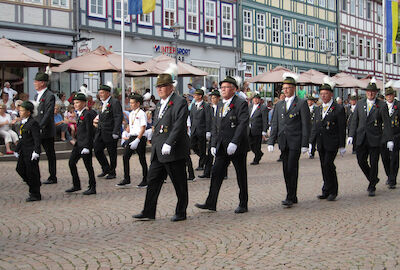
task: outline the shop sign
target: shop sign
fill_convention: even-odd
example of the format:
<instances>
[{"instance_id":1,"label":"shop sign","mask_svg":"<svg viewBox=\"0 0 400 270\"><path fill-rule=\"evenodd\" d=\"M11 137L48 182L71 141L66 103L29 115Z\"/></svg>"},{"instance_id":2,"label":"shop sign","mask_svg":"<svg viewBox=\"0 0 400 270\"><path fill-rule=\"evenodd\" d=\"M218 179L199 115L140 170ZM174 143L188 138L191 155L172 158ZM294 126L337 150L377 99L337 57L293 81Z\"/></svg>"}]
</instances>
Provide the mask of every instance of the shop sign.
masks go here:
<instances>
[{"instance_id":1,"label":"shop sign","mask_svg":"<svg viewBox=\"0 0 400 270\"><path fill-rule=\"evenodd\" d=\"M92 41L90 40L86 40L88 41L81 41L77 43L77 56L81 56L91 51L92 51Z\"/></svg>"},{"instance_id":2,"label":"shop sign","mask_svg":"<svg viewBox=\"0 0 400 270\"><path fill-rule=\"evenodd\" d=\"M159 53L165 54L169 56L174 57L176 53L176 50L174 46L167 46L157 45L158 44L154 45L154 52ZM190 56L190 51L192 50L185 48L177 48L178 56L184 56L182 57L189 56Z\"/></svg>"}]
</instances>

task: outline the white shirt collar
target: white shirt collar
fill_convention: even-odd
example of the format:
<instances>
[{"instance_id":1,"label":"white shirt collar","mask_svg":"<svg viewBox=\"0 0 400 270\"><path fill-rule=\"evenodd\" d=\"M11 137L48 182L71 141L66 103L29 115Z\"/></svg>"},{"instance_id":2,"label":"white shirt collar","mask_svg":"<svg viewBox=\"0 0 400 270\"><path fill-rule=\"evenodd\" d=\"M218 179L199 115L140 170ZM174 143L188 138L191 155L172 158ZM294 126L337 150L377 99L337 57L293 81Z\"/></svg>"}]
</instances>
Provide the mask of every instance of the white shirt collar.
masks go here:
<instances>
[{"instance_id":1,"label":"white shirt collar","mask_svg":"<svg viewBox=\"0 0 400 270\"><path fill-rule=\"evenodd\" d=\"M81 109L83 110L77 111L78 115L78 116L82 116L81 115L85 109L86 108Z\"/></svg>"},{"instance_id":2,"label":"white shirt collar","mask_svg":"<svg viewBox=\"0 0 400 270\"><path fill-rule=\"evenodd\" d=\"M103 104L108 104L109 101L111 97L110 95L106 100L102 101Z\"/></svg>"},{"instance_id":3,"label":"white shirt collar","mask_svg":"<svg viewBox=\"0 0 400 270\"><path fill-rule=\"evenodd\" d=\"M165 99L161 99L160 102L161 105L166 104L169 100L173 94L175 92L171 92L171 94Z\"/></svg>"},{"instance_id":4,"label":"white shirt collar","mask_svg":"<svg viewBox=\"0 0 400 270\"><path fill-rule=\"evenodd\" d=\"M21 123L24 124L28 121L29 117L27 118L25 118L21 120Z\"/></svg>"},{"instance_id":5,"label":"white shirt collar","mask_svg":"<svg viewBox=\"0 0 400 270\"><path fill-rule=\"evenodd\" d=\"M290 101L291 102L294 100L295 96L294 94L292 97L285 97L285 101L288 102Z\"/></svg>"},{"instance_id":6,"label":"white shirt collar","mask_svg":"<svg viewBox=\"0 0 400 270\"><path fill-rule=\"evenodd\" d=\"M390 103L391 102L386 101L387 105L389 106L393 106L394 102L394 101Z\"/></svg>"},{"instance_id":7,"label":"white shirt collar","mask_svg":"<svg viewBox=\"0 0 400 270\"><path fill-rule=\"evenodd\" d=\"M226 103L230 104L234 96L234 94L230 99L226 100L227 99L223 99L222 102L225 104Z\"/></svg>"},{"instance_id":8,"label":"white shirt collar","mask_svg":"<svg viewBox=\"0 0 400 270\"><path fill-rule=\"evenodd\" d=\"M202 103L203 101L198 101L200 102L195 102L195 104L198 108Z\"/></svg>"},{"instance_id":9,"label":"white shirt collar","mask_svg":"<svg viewBox=\"0 0 400 270\"><path fill-rule=\"evenodd\" d=\"M371 100L367 99L367 104L374 104L376 101L376 99Z\"/></svg>"},{"instance_id":10,"label":"white shirt collar","mask_svg":"<svg viewBox=\"0 0 400 270\"><path fill-rule=\"evenodd\" d=\"M323 103L323 107L330 107L332 104L333 103L333 99L332 99L327 103Z\"/></svg>"}]
</instances>

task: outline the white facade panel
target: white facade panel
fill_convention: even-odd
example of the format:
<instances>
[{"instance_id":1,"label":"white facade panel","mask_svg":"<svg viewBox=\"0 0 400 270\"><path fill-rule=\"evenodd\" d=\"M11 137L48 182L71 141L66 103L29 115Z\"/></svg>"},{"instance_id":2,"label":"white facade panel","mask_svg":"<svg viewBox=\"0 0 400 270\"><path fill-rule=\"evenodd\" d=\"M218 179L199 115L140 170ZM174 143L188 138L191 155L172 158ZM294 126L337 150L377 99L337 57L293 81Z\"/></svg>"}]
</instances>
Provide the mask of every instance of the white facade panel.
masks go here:
<instances>
[{"instance_id":1,"label":"white facade panel","mask_svg":"<svg viewBox=\"0 0 400 270\"><path fill-rule=\"evenodd\" d=\"M44 10L40 8L28 7L24 7L24 17L23 19L24 23L29 24L39 25L43 25L43 14Z\"/></svg>"},{"instance_id":2,"label":"white facade panel","mask_svg":"<svg viewBox=\"0 0 400 270\"><path fill-rule=\"evenodd\" d=\"M11 22L15 22L15 15L16 17L15 11L15 7L14 5L8 4L0 3L1 16L1 20L4 21Z\"/></svg>"},{"instance_id":3,"label":"white facade panel","mask_svg":"<svg viewBox=\"0 0 400 270\"><path fill-rule=\"evenodd\" d=\"M361 69L365 69L365 65L363 60L359 60L359 61L358 65L359 63L358 68Z\"/></svg>"},{"instance_id":4,"label":"white facade panel","mask_svg":"<svg viewBox=\"0 0 400 270\"><path fill-rule=\"evenodd\" d=\"M96 20L89 20L88 22L88 26L96 27L105 28L105 23L104 21Z\"/></svg>"},{"instance_id":5,"label":"white facade panel","mask_svg":"<svg viewBox=\"0 0 400 270\"><path fill-rule=\"evenodd\" d=\"M65 28L69 28L69 13L55 10L53 10L49 13L51 13L51 25L52 27Z\"/></svg>"},{"instance_id":6,"label":"white facade panel","mask_svg":"<svg viewBox=\"0 0 400 270\"><path fill-rule=\"evenodd\" d=\"M373 67L371 62L367 62L366 68L369 70L372 70Z\"/></svg>"}]
</instances>

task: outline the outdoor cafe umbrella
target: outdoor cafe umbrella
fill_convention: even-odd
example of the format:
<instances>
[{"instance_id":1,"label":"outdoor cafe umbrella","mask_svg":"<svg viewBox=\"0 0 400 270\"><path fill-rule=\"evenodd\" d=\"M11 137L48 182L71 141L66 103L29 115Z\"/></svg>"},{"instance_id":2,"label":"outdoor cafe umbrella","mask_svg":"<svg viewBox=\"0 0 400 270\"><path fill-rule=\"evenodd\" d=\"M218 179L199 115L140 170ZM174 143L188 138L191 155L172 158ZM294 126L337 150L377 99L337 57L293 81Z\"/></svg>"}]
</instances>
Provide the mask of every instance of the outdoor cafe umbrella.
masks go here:
<instances>
[{"instance_id":1,"label":"outdoor cafe umbrella","mask_svg":"<svg viewBox=\"0 0 400 270\"><path fill-rule=\"evenodd\" d=\"M336 87L341 88L362 88L362 83L352 75L347 73L341 72L332 77L335 82L337 83Z\"/></svg>"},{"instance_id":2,"label":"outdoor cafe umbrella","mask_svg":"<svg viewBox=\"0 0 400 270\"><path fill-rule=\"evenodd\" d=\"M298 82L298 84L303 85L322 85L324 82L324 78L328 76L327 75L323 73L313 69L311 69L307 71L300 74Z\"/></svg>"},{"instance_id":3,"label":"outdoor cafe umbrella","mask_svg":"<svg viewBox=\"0 0 400 270\"><path fill-rule=\"evenodd\" d=\"M359 80L360 82L360 88L365 89L366 89L370 81L374 76L370 75L367 75L367 76ZM376 83L377 87L381 90L383 90L383 82L380 80L376 79Z\"/></svg>"},{"instance_id":4,"label":"outdoor cafe umbrella","mask_svg":"<svg viewBox=\"0 0 400 270\"><path fill-rule=\"evenodd\" d=\"M247 80L245 80L251 83L279 83L283 81L283 74L287 72L291 72L292 71L288 69L281 66L278 66L273 69L258 75L254 77Z\"/></svg>"}]
</instances>

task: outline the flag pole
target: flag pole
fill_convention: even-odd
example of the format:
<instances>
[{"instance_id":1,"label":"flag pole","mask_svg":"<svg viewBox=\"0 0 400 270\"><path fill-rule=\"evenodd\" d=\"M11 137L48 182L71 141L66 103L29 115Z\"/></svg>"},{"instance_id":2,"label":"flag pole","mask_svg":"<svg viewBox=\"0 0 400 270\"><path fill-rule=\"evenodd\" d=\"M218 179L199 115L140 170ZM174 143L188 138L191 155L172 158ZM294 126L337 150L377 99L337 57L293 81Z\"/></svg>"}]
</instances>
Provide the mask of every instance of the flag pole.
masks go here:
<instances>
[{"instance_id":1,"label":"flag pole","mask_svg":"<svg viewBox=\"0 0 400 270\"><path fill-rule=\"evenodd\" d=\"M386 27L387 23L386 9L386 0L383 0L382 3L383 22L383 34L382 38L383 56L383 72L382 70L383 78L382 80L383 86L381 90L383 93L384 96L384 90L386 75L386 58L387 54L386 49L386 35L387 31Z\"/></svg>"},{"instance_id":2,"label":"flag pole","mask_svg":"<svg viewBox=\"0 0 400 270\"><path fill-rule=\"evenodd\" d=\"M124 0L121 0L121 85L122 85L121 89L122 99L121 101L122 105L122 109L125 110L125 86L124 82L125 76L124 54L124 33L125 19L124 12L125 12L124 5Z\"/></svg>"}]
</instances>

